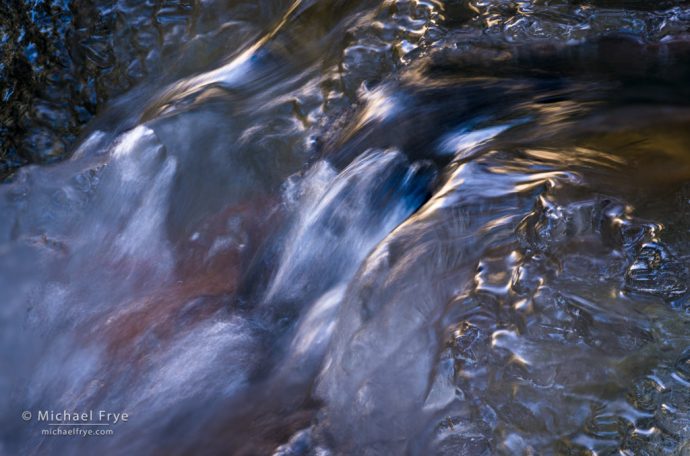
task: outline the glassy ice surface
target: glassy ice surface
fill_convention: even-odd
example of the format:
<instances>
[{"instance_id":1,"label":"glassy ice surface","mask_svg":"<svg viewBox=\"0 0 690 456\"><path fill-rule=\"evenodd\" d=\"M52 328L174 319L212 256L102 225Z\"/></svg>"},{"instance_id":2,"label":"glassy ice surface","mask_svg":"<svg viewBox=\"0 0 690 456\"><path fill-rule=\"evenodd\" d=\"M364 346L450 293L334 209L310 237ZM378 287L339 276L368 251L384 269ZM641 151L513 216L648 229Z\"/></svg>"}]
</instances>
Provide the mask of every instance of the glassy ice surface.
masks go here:
<instances>
[{"instance_id":1,"label":"glassy ice surface","mask_svg":"<svg viewBox=\"0 0 690 456\"><path fill-rule=\"evenodd\" d=\"M690 455L690 91L690 8L684 1L406 1L123 2L38 2L7 8L0 31L2 101L0 215L0 454L516 455ZM39 410L127 412L110 436L45 436ZM22 411L32 411L35 419L22 421Z\"/></svg>"}]
</instances>

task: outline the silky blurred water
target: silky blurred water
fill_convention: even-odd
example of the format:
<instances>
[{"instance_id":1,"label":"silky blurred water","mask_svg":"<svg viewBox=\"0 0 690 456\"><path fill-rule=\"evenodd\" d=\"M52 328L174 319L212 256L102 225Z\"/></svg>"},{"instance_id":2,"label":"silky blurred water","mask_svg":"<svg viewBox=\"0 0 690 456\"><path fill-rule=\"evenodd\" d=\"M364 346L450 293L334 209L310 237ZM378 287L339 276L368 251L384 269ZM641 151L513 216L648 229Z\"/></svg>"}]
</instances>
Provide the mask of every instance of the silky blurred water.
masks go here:
<instances>
[{"instance_id":1,"label":"silky blurred water","mask_svg":"<svg viewBox=\"0 0 690 456\"><path fill-rule=\"evenodd\" d=\"M25 35L3 32L2 49L25 54L35 36L53 36L53 48L36 47L39 57L28 60L40 90L20 79L4 58L0 79L14 91L3 94L3 182L0 195L0 454L467 455L690 455L690 127L690 10L684 1L439 0L226 2L216 1L121 2L49 2L53 17L35 5L10 7ZM45 423L21 420L22 411L126 411L130 420L112 425L113 436L42 436ZM40 52L52 52L64 65L43 61Z\"/></svg>"}]
</instances>

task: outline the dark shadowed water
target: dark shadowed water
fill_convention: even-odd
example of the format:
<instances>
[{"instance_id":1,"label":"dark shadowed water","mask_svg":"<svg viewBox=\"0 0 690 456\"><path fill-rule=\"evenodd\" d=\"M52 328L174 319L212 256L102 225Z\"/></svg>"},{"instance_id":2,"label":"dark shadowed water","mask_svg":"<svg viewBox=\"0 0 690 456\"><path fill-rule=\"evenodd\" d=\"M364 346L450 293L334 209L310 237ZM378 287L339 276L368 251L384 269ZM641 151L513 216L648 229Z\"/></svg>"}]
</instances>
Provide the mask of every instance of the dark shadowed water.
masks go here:
<instances>
[{"instance_id":1,"label":"dark shadowed water","mask_svg":"<svg viewBox=\"0 0 690 456\"><path fill-rule=\"evenodd\" d=\"M1 455L534 455L690 455L690 6L685 1L567 0L141 1L7 2L1 37L3 174L9 177L0 188L0 448ZM105 426L113 435L47 435L42 431L75 428L63 418L41 420L41 411L100 412L128 413L128 420Z\"/></svg>"}]
</instances>

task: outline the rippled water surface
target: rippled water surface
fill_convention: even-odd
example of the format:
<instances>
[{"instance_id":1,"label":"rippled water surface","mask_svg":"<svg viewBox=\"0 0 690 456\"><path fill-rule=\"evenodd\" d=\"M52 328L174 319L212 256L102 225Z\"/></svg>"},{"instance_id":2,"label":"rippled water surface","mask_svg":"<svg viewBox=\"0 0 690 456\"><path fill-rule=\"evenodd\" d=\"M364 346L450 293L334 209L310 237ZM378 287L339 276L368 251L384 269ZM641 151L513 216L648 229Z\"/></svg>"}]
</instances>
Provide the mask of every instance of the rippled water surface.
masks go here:
<instances>
[{"instance_id":1,"label":"rippled water surface","mask_svg":"<svg viewBox=\"0 0 690 456\"><path fill-rule=\"evenodd\" d=\"M365 1L76 0L3 3L0 9L1 170L0 215L0 454L475 455L690 455L690 415L690 6L686 1L568 0L407 0ZM126 412L130 420L110 426L113 436L43 436L46 424L35 418L39 410ZM35 419L22 421L22 411L32 411Z\"/></svg>"}]
</instances>

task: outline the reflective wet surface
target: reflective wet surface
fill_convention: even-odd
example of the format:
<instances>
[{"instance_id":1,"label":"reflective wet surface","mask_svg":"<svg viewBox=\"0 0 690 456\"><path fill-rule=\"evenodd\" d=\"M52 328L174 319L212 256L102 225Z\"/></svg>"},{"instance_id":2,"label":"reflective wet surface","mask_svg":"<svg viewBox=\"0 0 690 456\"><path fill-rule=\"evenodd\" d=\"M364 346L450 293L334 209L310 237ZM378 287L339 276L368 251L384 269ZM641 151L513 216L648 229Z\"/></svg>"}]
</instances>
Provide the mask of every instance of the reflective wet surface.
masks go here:
<instances>
[{"instance_id":1,"label":"reflective wet surface","mask_svg":"<svg viewBox=\"0 0 690 456\"><path fill-rule=\"evenodd\" d=\"M3 141L6 182L0 186L0 367L0 454L187 454L366 455L417 454L690 455L690 270L690 97L690 10L684 1L555 1L209 2L53 2L61 25L46 26L35 4L11 9L26 30L23 39L3 31L2 48L25 53L30 41L58 30L52 52L35 43L39 57L27 60L42 89L16 77L4 59L0 80L14 88L3 110ZM113 425L113 436L42 436L45 423L20 419L23 410L127 412L130 421ZM72 63L54 66L44 61L51 52ZM93 18L113 16L113 26L101 28Z\"/></svg>"}]
</instances>

